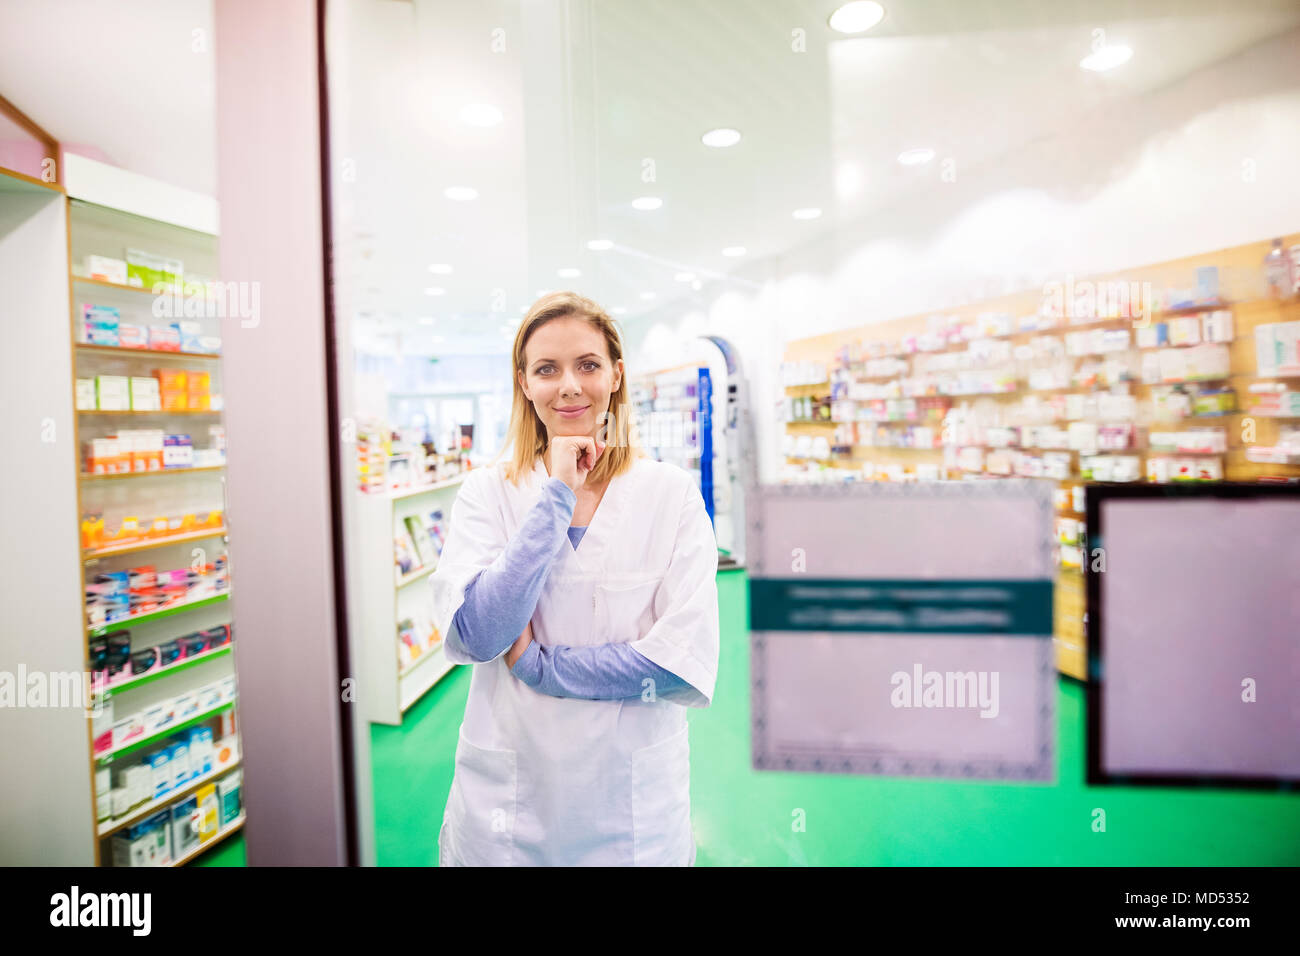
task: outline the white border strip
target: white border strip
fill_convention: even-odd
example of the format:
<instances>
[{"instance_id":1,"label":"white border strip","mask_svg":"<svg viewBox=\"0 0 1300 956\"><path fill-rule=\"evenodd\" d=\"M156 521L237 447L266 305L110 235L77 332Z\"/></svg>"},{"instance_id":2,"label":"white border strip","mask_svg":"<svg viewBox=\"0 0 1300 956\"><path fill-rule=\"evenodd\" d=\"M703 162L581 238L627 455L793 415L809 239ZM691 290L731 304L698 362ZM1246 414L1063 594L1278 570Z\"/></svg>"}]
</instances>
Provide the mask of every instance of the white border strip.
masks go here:
<instances>
[{"instance_id":1,"label":"white border strip","mask_svg":"<svg viewBox=\"0 0 1300 956\"><path fill-rule=\"evenodd\" d=\"M214 197L158 181L152 178L73 153L64 153L64 179L69 197L216 236L219 228L218 203Z\"/></svg>"}]
</instances>

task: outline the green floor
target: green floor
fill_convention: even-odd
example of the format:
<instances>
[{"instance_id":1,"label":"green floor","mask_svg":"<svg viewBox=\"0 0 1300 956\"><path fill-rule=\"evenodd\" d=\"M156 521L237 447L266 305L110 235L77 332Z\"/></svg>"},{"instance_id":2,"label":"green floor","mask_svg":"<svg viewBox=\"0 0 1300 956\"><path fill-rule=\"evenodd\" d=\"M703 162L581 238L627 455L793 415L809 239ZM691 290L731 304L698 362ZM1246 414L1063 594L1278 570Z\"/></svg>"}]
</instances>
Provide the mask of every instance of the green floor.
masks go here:
<instances>
[{"instance_id":1,"label":"green floor","mask_svg":"<svg viewBox=\"0 0 1300 956\"><path fill-rule=\"evenodd\" d=\"M750 763L748 645L744 629L746 593L743 571L719 575L723 651L714 702L707 710L690 710L692 806L699 865L1300 865L1300 794L1125 788L1087 788L1083 782L1083 687L1062 678L1057 706L1060 735L1058 782L1053 785L1007 785L753 771ZM455 744L469 686L469 668L457 668L410 711L401 727L372 725L372 746L379 865L435 865L436 839L451 781ZM244 840L240 837L204 856L203 865L242 865ZM1092 831L1095 807L1106 810L1106 833ZM791 832L792 813L805 811L806 832Z\"/></svg>"}]
</instances>

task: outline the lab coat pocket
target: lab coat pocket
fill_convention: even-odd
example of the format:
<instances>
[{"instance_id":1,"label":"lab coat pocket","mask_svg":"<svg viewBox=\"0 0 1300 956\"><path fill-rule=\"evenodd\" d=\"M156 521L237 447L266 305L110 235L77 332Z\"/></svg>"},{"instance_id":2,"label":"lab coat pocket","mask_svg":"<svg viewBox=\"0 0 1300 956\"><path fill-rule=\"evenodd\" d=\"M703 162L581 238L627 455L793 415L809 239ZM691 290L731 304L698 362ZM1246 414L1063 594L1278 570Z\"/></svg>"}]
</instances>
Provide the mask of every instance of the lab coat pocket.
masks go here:
<instances>
[{"instance_id":1,"label":"lab coat pocket","mask_svg":"<svg viewBox=\"0 0 1300 956\"><path fill-rule=\"evenodd\" d=\"M610 577L596 588L594 599L597 606L597 632L600 643L633 642L644 636L655 623L654 600L663 578L657 576L639 575L634 577Z\"/></svg>"},{"instance_id":2,"label":"lab coat pocket","mask_svg":"<svg viewBox=\"0 0 1300 956\"><path fill-rule=\"evenodd\" d=\"M511 864L516 813L517 763L515 751L491 750L477 746L466 738L462 729L459 736L455 761L455 776L447 810L445 842L446 856L458 865L473 866L507 866Z\"/></svg>"},{"instance_id":3,"label":"lab coat pocket","mask_svg":"<svg viewBox=\"0 0 1300 956\"><path fill-rule=\"evenodd\" d=\"M640 866L684 866L691 859L693 836L690 822L688 725L684 725L680 730L664 740L632 753L634 864Z\"/></svg>"}]
</instances>

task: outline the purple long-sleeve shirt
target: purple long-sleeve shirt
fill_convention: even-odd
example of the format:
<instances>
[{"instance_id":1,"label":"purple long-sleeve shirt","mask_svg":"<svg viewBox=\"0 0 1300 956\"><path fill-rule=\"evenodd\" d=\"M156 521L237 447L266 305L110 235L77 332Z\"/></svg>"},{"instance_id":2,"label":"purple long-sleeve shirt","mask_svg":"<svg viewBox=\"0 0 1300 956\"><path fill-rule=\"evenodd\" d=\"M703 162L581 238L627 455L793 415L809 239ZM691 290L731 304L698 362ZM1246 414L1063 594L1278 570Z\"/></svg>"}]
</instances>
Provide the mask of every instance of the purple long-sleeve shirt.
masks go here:
<instances>
[{"instance_id":1,"label":"purple long-sleeve shirt","mask_svg":"<svg viewBox=\"0 0 1300 956\"><path fill-rule=\"evenodd\" d=\"M562 480L551 476L543 483L541 496L505 549L502 566L485 569L467 586L464 603L455 615L448 640L458 640L469 656L480 663L493 660L511 647L531 618L551 567L563 547L578 548L586 527L570 527L577 496ZM621 699L641 696L649 679L656 696L688 685L686 681L651 661L624 642L584 646L543 646L535 640L513 666L512 674L531 687L550 696L590 699Z\"/></svg>"}]
</instances>

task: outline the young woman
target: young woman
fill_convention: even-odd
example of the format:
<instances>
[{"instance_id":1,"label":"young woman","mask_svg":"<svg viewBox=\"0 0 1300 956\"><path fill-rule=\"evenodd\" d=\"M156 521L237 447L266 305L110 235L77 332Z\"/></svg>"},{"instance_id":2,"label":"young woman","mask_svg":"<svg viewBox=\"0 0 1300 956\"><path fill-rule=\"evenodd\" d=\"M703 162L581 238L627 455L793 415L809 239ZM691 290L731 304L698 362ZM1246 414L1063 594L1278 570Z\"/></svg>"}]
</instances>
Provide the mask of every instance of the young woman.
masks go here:
<instances>
[{"instance_id":1,"label":"young woman","mask_svg":"<svg viewBox=\"0 0 1300 956\"><path fill-rule=\"evenodd\" d=\"M452 510L449 534L433 577L435 618L450 661L475 665L456 752L454 777L439 838L440 865L694 865L695 845L690 820L687 707L708 707L713 694L719 650L715 538L694 477L677 466L650 460L627 442L628 401L621 342L613 322L598 305L571 292L540 298L522 322L513 347L514 395L510 433L513 458L469 473Z\"/></svg>"}]
</instances>

